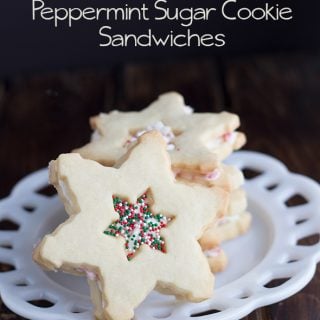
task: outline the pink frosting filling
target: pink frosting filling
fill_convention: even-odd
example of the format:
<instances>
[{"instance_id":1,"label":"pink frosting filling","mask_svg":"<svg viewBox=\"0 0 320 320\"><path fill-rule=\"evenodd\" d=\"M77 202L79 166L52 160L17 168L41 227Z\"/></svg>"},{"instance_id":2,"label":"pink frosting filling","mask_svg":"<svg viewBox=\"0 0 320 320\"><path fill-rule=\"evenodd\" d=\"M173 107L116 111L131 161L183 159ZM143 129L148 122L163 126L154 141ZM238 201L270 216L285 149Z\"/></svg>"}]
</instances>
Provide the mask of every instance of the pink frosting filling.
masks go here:
<instances>
[{"instance_id":1,"label":"pink frosting filling","mask_svg":"<svg viewBox=\"0 0 320 320\"><path fill-rule=\"evenodd\" d=\"M98 277L97 274L85 268L78 268L77 271L81 272L86 274L87 279L91 280L92 281L96 281Z\"/></svg>"},{"instance_id":2,"label":"pink frosting filling","mask_svg":"<svg viewBox=\"0 0 320 320\"><path fill-rule=\"evenodd\" d=\"M204 252L207 257L216 257L220 255L222 251L220 247L217 247L209 250L207 250Z\"/></svg>"},{"instance_id":3,"label":"pink frosting filling","mask_svg":"<svg viewBox=\"0 0 320 320\"><path fill-rule=\"evenodd\" d=\"M192 180L197 178L206 179L204 180L214 181L218 179L221 175L221 170L217 168L211 172L205 173L207 174L196 173L185 171L177 169L174 170L174 173L176 177L178 176L182 178L184 178L188 180Z\"/></svg>"}]
</instances>

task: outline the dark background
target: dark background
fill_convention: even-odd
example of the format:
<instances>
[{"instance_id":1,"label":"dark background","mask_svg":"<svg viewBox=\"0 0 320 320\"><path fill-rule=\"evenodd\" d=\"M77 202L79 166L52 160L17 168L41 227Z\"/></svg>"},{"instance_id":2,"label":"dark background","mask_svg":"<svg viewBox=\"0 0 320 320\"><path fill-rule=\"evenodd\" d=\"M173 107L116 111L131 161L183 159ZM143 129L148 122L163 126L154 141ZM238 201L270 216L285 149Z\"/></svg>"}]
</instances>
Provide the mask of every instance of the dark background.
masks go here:
<instances>
[{"instance_id":1,"label":"dark background","mask_svg":"<svg viewBox=\"0 0 320 320\"><path fill-rule=\"evenodd\" d=\"M72 29L62 26L55 29L51 21L32 21L32 0L9 0L0 2L0 44L1 50L0 75L27 71L31 72L66 67L93 67L131 61L139 61L188 57L210 56L214 54L220 56L242 54L257 52L266 52L313 49L319 48L320 42L319 32L320 28L320 2L316 0L302 1L295 0L267 1L271 5L279 3L281 7L290 6L293 10L294 19L290 21L267 22L250 20L246 21L227 21L214 14L208 22L195 22L191 28L193 32L206 33L225 33L227 37L227 43L225 47L219 48L129 48L100 48L98 32L100 25L109 24L104 21L87 21L76 23ZM175 22L158 21L153 23L132 21L120 23L111 23L114 33L143 33L150 27L159 35L166 34L171 30L184 30ZM45 0L46 6L55 7L113 7L124 5L126 1L106 0ZM169 0L168 7L221 7L223 0L181 0L177 1ZM250 0L238 0L236 7L246 6L250 8L256 7L265 3L264 1ZM154 1L131 0L126 2L131 6L138 6L145 2L152 8Z\"/></svg>"},{"instance_id":2,"label":"dark background","mask_svg":"<svg viewBox=\"0 0 320 320\"><path fill-rule=\"evenodd\" d=\"M150 49L124 48L120 49L99 48L97 34L98 26L93 23L78 24L71 30L65 28L55 29L48 23L31 21L31 0L7 0L0 2L0 198L7 196L15 183L25 175L45 166L61 153L66 152L87 142L91 133L87 118L100 112L118 108L122 110L141 109L165 91L176 90L185 96L186 103L194 107L197 112L226 110L240 115L242 125L240 129L246 133L248 142L245 148L270 154L284 162L290 170L309 176L320 182L320 150L319 145L320 111L320 59L319 48L320 36L319 1L278 1L283 6L291 6L294 11L294 20L290 22L264 23L251 21L238 23L214 20L207 24L194 24L194 31L208 29L226 33L228 37L228 44L222 49L195 48L185 49L154 48ZM282 320L287 319L320 320L320 272L318 267L316 275L306 288L294 296L280 303L259 309L248 316L245 320ZM64 6L115 5L121 1L76 1L48 0L45 2ZM209 6L215 2L207 0L170 1L171 5L184 5ZM0 304L0 319L9 320L22 319ZM130 24L117 27L132 31L141 32L146 26ZM310 245L319 242L319 236L303 239L303 244ZM241 4L257 5L263 1L237 0ZM13 226L0 220L0 230L9 230ZM162 24L155 31L166 33L169 27ZM12 267L1 264L0 272L6 272ZM131 5L139 1L130 1Z\"/></svg>"}]
</instances>

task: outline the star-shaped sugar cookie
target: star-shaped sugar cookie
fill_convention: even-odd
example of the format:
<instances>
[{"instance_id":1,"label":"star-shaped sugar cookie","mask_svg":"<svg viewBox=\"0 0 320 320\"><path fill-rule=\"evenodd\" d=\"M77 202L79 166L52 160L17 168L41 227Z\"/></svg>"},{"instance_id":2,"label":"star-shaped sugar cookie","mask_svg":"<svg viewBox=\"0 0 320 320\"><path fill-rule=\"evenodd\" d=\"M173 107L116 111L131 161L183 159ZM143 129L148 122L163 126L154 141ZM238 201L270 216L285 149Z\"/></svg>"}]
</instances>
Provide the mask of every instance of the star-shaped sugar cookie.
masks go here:
<instances>
[{"instance_id":1,"label":"star-shaped sugar cookie","mask_svg":"<svg viewBox=\"0 0 320 320\"><path fill-rule=\"evenodd\" d=\"M227 112L217 113L193 113L191 108L186 106L182 96L174 92L170 92L160 96L157 100L145 109L139 112L123 112L115 111L91 118L91 126L95 130L90 143L83 147L73 151L81 154L84 158L93 159L105 165L111 166L126 153L129 147L137 140L138 136L147 131L156 130L161 132L166 141L173 168L185 169L205 173L212 171L219 166L219 162L225 158L235 149L239 149L245 143L245 136L241 133L233 131L240 125L238 116Z\"/></svg>"},{"instance_id":2,"label":"star-shaped sugar cookie","mask_svg":"<svg viewBox=\"0 0 320 320\"><path fill-rule=\"evenodd\" d=\"M56 188L70 217L50 235L45 236L34 252L34 259L43 266L49 269L60 269L72 273L86 273L90 281L92 297L95 307L95 316L99 319L129 320L134 316L134 310L155 287L160 291L178 296L191 301L200 301L211 296L213 285L213 276L198 241L206 228L225 211L228 204L228 194L219 188L185 184L176 181L172 172L170 160L166 150L166 144L159 132L151 132L140 137L136 146L132 148L119 168L105 167L94 161L84 159L77 153L62 155L50 164L50 180ZM134 253L129 260L126 248L126 232L131 236L136 235L139 245L129 248ZM116 233L124 228L122 235L108 234L111 228ZM139 225L139 217L143 215L143 223Z\"/></svg>"}]
</instances>

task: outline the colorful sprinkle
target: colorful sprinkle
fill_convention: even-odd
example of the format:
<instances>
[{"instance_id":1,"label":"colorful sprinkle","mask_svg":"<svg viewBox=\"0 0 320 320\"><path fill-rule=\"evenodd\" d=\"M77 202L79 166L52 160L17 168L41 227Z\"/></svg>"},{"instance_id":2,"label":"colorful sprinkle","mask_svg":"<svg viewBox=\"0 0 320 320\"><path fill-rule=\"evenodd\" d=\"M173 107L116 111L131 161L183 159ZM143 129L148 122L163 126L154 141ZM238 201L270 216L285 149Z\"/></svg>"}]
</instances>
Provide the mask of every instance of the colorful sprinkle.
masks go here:
<instances>
[{"instance_id":1,"label":"colorful sprinkle","mask_svg":"<svg viewBox=\"0 0 320 320\"><path fill-rule=\"evenodd\" d=\"M116 237L121 236L125 238L125 249L129 262L134 256L134 255L141 245L144 244L155 250L159 250L165 253L165 244L164 240L160 235L160 230L168 225L171 219L166 217L160 213L153 215L150 209L148 202L147 194L143 194L137 201L135 204L130 204L129 202L125 201L118 197L114 196L113 199L114 210L118 213L120 218L110 225L104 234Z\"/></svg>"}]
</instances>

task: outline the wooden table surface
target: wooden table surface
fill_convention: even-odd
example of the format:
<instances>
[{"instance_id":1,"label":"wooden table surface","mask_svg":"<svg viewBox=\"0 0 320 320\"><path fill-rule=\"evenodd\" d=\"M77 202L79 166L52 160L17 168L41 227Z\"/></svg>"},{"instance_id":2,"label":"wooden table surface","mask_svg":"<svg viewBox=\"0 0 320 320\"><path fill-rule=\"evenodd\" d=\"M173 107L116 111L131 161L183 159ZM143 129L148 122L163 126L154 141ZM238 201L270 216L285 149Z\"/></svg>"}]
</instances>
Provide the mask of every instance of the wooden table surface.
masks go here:
<instances>
[{"instance_id":1,"label":"wooden table surface","mask_svg":"<svg viewBox=\"0 0 320 320\"><path fill-rule=\"evenodd\" d=\"M131 108L142 108L162 93L169 90L177 90L185 96L187 104L195 107L197 111L217 111L225 110L238 113L242 121L242 129L249 139L245 149L261 151L276 157L285 163L290 170L312 177L319 182L320 178L320 150L319 146L320 110L320 56L317 52L253 56L247 57L219 59L210 58L175 62L126 64L98 70L76 70L42 74L16 76L11 79L4 79L0 84L0 197L6 197L16 182L25 175L45 166L60 153L68 151L87 142L90 132L88 124L88 117L115 107L124 110ZM280 320L287 319L320 320L320 268L315 277L301 292L282 302L255 311L243 319L250 320ZM0 319L8 320L24 319L13 314L2 304L0 308ZM0 223L0 229L7 228L6 224ZM7 267L2 265L0 271L5 271Z\"/></svg>"}]
</instances>

